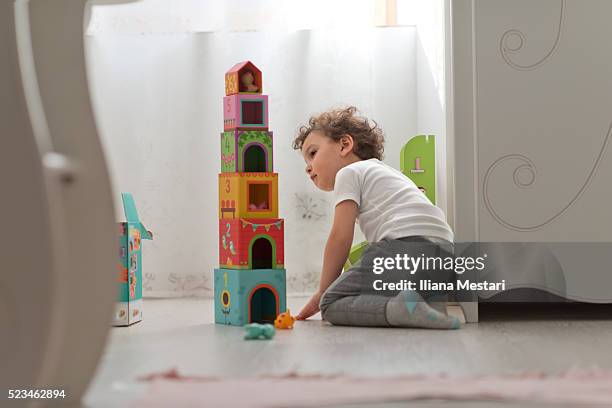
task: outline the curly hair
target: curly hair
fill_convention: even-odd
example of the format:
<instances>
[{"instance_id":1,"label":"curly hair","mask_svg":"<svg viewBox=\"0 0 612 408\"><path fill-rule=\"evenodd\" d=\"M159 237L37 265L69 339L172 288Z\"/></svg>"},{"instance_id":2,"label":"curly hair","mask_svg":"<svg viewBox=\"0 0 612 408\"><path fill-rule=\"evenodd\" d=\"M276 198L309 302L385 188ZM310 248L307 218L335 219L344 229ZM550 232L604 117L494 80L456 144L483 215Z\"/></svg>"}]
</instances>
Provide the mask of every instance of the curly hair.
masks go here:
<instances>
[{"instance_id":1,"label":"curly hair","mask_svg":"<svg viewBox=\"0 0 612 408\"><path fill-rule=\"evenodd\" d=\"M344 136L348 134L354 139L354 152L360 159L364 160L375 158L382 160L384 149L384 136L382 130L374 120L370 121L367 118L357 114L357 107L351 106L344 108L331 110L309 118L308 125L300 126L299 133L292 143L295 150L301 150L304 143L309 134L314 131L321 131L328 137L337 142Z\"/></svg>"}]
</instances>

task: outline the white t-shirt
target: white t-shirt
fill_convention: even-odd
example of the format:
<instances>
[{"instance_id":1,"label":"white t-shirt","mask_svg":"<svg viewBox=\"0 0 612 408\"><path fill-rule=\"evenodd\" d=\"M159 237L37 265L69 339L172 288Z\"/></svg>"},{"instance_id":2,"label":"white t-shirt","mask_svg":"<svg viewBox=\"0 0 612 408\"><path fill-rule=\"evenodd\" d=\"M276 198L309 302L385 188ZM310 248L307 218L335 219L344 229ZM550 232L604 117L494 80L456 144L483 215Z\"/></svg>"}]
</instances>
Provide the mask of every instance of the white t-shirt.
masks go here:
<instances>
[{"instance_id":1,"label":"white t-shirt","mask_svg":"<svg viewBox=\"0 0 612 408\"><path fill-rule=\"evenodd\" d=\"M422 191L416 186L414 182L399 171L389 166L376 158L356 162L342 168L336 173L334 192L334 206L345 200L352 200L357 203L359 211L357 221L368 242L377 242L383 239L395 239L410 236L419 235L439 238L452 242L454 238L453 233L442 210L432 204Z\"/></svg>"}]
</instances>

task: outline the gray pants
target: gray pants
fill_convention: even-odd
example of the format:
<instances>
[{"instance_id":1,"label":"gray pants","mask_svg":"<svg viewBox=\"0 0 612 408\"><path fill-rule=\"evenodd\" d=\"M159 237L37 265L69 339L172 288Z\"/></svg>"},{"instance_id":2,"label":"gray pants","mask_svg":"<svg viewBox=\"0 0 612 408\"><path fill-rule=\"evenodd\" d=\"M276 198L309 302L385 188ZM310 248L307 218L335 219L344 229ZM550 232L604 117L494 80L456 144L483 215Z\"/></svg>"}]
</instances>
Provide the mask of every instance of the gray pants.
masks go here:
<instances>
[{"instance_id":1,"label":"gray pants","mask_svg":"<svg viewBox=\"0 0 612 408\"><path fill-rule=\"evenodd\" d=\"M390 293L381 294L364 292L364 283L371 281L373 275L371 262L361 262L365 259L371 259L375 257L393 257L398 253L404 253L416 257L422 254L429 256L442 256L453 253L453 243L434 237L412 236L393 240L386 240L368 245L359 261L338 277L328 288L322 296L319 305L323 319L335 325L387 327L391 326L386 319L386 305L390 298ZM442 299L438 296L436 302L446 307L446 298ZM423 299L429 299L426 295Z\"/></svg>"}]
</instances>

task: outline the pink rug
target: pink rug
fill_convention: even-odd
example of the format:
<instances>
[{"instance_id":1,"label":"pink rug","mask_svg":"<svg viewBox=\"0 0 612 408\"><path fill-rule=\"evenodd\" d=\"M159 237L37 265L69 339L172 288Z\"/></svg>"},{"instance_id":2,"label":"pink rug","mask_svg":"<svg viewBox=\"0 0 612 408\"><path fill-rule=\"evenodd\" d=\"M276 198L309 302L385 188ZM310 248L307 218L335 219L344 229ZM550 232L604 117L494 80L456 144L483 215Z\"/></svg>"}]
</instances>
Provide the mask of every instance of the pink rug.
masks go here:
<instances>
[{"instance_id":1,"label":"pink rug","mask_svg":"<svg viewBox=\"0 0 612 408\"><path fill-rule=\"evenodd\" d=\"M548 403L596 404L600 406L612 407L612 371L598 369L580 370L576 369L553 375L533 372L514 375L465 376L430 375L366 378L343 376L302 375L290 374L283 376L263 376L248 378L225 378L182 376L176 370L150 375L140 379L151 383L147 395L136 403L136 407L193 407L240 408L244 407L259 408L316 407L339 404L432 399L488 401L526 401Z\"/></svg>"}]
</instances>

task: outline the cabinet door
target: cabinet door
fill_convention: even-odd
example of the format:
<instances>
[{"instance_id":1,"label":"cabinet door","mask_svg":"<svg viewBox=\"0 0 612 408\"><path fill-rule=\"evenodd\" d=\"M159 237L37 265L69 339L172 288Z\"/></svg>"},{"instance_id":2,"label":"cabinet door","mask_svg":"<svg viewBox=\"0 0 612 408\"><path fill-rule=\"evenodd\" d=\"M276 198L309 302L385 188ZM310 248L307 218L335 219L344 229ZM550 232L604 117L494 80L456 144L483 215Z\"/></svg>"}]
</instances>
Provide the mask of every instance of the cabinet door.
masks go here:
<instances>
[{"instance_id":1,"label":"cabinet door","mask_svg":"<svg viewBox=\"0 0 612 408\"><path fill-rule=\"evenodd\" d=\"M602 243L612 243L612 219L609 214L609 204L612 200L609 176L612 172L612 150L609 143L612 136L612 80L612 53L608 50L612 27L606 20L612 11L612 1L596 0L586 3L565 0L540 2L492 0L459 0L452 3L452 53L454 129L455 231L457 241L568 243L598 243L593 245L551 246L552 254L559 263L565 283L565 297L582 301L610 302L612 282L609 256ZM510 283L533 287L550 287L549 283L537 281L541 276L520 276L523 266L515 273L508 270Z\"/></svg>"}]
</instances>

